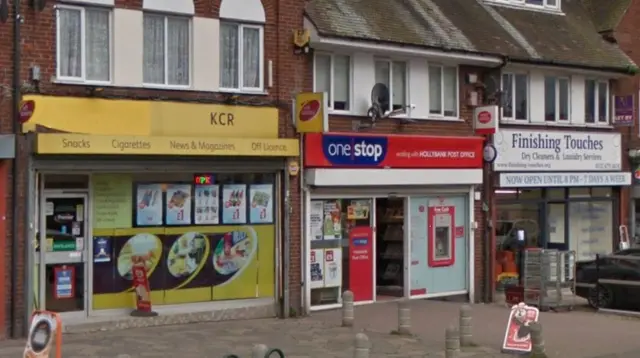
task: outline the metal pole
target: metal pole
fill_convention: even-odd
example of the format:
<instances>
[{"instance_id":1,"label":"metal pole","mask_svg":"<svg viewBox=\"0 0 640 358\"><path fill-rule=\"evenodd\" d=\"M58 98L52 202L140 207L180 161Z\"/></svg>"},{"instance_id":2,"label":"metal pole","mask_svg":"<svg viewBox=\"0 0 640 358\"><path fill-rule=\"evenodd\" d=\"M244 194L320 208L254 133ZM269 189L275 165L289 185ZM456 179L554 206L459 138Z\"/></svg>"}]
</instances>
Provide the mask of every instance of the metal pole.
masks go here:
<instances>
[{"instance_id":1,"label":"metal pole","mask_svg":"<svg viewBox=\"0 0 640 358\"><path fill-rule=\"evenodd\" d=\"M12 130L15 136L15 156L13 160L12 181L12 203L13 207L11 228L12 232L11 273L11 287L10 310L9 314L11 323L11 334L12 338L18 338L20 333L16 326L16 318L17 302L22 300L17 297L18 293L17 285L20 280L17 273L18 269L19 250L18 245L20 240L18 232L20 212L18 202L19 182L19 172L18 168L19 158L21 154L20 147L20 133L19 118L21 98L21 24L23 20L20 11L21 1L15 0L13 2L14 26L13 51L13 67Z\"/></svg>"},{"instance_id":2,"label":"metal pole","mask_svg":"<svg viewBox=\"0 0 640 358\"><path fill-rule=\"evenodd\" d=\"M289 282L290 278L290 250L291 239L290 236L291 232L290 225L290 216L292 212L290 193L290 180L287 169L285 167L284 174L284 221L284 228L283 232L284 236L283 259L283 310L282 315L284 319L290 317L290 286Z\"/></svg>"},{"instance_id":3,"label":"metal pole","mask_svg":"<svg viewBox=\"0 0 640 358\"><path fill-rule=\"evenodd\" d=\"M35 296L33 278L35 265L34 264L34 250L33 243L36 236L36 230L35 223L36 214L35 210L36 208L35 201L37 200L36 193L36 176L31 155L27 155L27 181L27 194L26 196L27 200L24 220L26 227L25 231L24 274L24 287L26 307L25 312L25 323L23 327L23 335L27 337L29 329L29 324L31 317L31 312L34 308L34 294ZM26 136L26 152L31 153L31 147L32 141L30 136Z\"/></svg>"}]
</instances>

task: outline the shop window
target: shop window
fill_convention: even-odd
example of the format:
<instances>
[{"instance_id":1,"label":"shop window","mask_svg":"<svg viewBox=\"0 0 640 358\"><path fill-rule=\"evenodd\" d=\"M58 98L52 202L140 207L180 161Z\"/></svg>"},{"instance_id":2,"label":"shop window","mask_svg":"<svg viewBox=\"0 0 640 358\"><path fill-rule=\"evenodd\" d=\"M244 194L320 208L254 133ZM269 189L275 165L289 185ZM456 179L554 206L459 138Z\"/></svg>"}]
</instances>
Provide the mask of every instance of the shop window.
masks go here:
<instances>
[{"instance_id":1,"label":"shop window","mask_svg":"<svg viewBox=\"0 0 640 358\"><path fill-rule=\"evenodd\" d=\"M595 202L571 202L569 205L569 246L570 250L574 250L578 261L594 259L596 254L606 254L611 252L613 245L612 239L613 235L613 219L612 202L608 201L597 201Z\"/></svg>"},{"instance_id":2,"label":"shop window","mask_svg":"<svg viewBox=\"0 0 640 358\"><path fill-rule=\"evenodd\" d=\"M356 301L371 300L373 295L373 247L371 227L371 214L372 202L368 199L329 199L325 200L312 200L309 215L310 244L309 261L311 306L340 303L342 291L349 290L353 291Z\"/></svg>"},{"instance_id":3,"label":"shop window","mask_svg":"<svg viewBox=\"0 0 640 358\"><path fill-rule=\"evenodd\" d=\"M243 173L227 174L205 173L142 173L95 174L91 176L92 235L94 242L93 263L93 309L131 308L132 266L137 263L144 266L147 271L153 305L172 304L275 296L275 254L276 240L274 224L277 218L275 175L271 173Z\"/></svg>"},{"instance_id":4,"label":"shop window","mask_svg":"<svg viewBox=\"0 0 640 358\"><path fill-rule=\"evenodd\" d=\"M590 187L577 187L575 188L570 188L569 191L569 197L572 198L585 198L591 197L590 191Z\"/></svg>"},{"instance_id":5,"label":"shop window","mask_svg":"<svg viewBox=\"0 0 640 358\"><path fill-rule=\"evenodd\" d=\"M522 202L520 203L498 203L497 210L497 219L495 231L496 235L496 269L495 276L497 289L501 290L508 286L518 284L521 261L521 252L524 247L538 247L540 244L540 224L539 220L540 216L541 204L530 202Z\"/></svg>"},{"instance_id":6,"label":"shop window","mask_svg":"<svg viewBox=\"0 0 640 358\"><path fill-rule=\"evenodd\" d=\"M548 189L547 192L547 198L553 200L563 200L566 198L565 195L565 189L563 188L559 188L554 189Z\"/></svg>"},{"instance_id":7,"label":"shop window","mask_svg":"<svg viewBox=\"0 0 640 358\"><path fill-rule=\"evenodd\" d=\"M542 198L542 189L523 189L519 191L519 194L518 198L523 200L530 199L538 199Z\"/></svg>"},{"instance_id":8,"label":"shop window","mask_svg":"<svg viewBox=\"0 0 640 358\"><path fill-rule=\"evenodd\" d=\"M594 187L591 192L591 196L594 198L602 198L604 197L608 198L612 196L612 189L609 187Z\"/></svg>"},{"instance_id":9,"label":"shop window","mask_svg":"<svg viewBox=\"0 0 640 358\"><path fill-rule=\"evenodd\" d=\"M548 206L548 213L547 217L548 225L548 244L559 244L563 245L566 243L565 236L565 219L566 203L550 203Z\"/></svg>"}]
</instances>

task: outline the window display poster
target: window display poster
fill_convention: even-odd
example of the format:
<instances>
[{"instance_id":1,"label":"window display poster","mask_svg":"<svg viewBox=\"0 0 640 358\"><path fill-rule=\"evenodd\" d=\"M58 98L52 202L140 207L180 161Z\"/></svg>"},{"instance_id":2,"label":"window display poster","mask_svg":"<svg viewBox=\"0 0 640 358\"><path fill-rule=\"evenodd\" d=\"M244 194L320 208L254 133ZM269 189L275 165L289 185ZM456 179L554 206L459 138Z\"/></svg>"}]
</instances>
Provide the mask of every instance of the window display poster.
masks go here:
<instances>
[{"instance_id":1,"label":"window display poster","mask_svg":"<svg viewBox=\"0 0 640 358\"><path fill-rule=\"evenodd\" d=\"M246 185L240 184L235 184L231 185L224 185L223 188L222 199L223 197L222 220L223 224L245 224L247 220L246 215Z\"/></svg>"},{"instance_id":2,"label":"window display poster","mask_svg":"<svg viewBox=\"0 0 640 358\"><path fill-rule=\"evenodd\" d=\"M191 225L191 197L192 187L188 184L172 184L167 186L166 193L166 215L165 219L166 225Z\"/></svg>"},{"instance_id":3,"label":"window display poster","mask_svg":"<svg viewBox=\"0 0 640 358\"><path fill-rule=\"evenodd\" d=\"M249 189L250 193L250 223L256 224L273 223L273 185L269 184L259 184L257 185L251 185Z\"/></svg>"},{"instance_id":4,"label":"window display poster","mask_svg":"<svg viewBox=\"0 0 640 358\"><path fill-rule=\"evenodd\" d=\"M364 220L369 219L370 207L370 200L351 200L349 205L347 209L347 220Z\"/></svg>"},{"instance_id":5,"label":"window display poster","mask_svg":"<svg viewBox=\"0 0 640 358\"><path fill-rule=\"evenodd\" d=\"M108 229L125 228L130 227L132 220L133 192L131 175L126 174L95 174L91 175L93 214L93 229ZM51 216L53 213L53 203L49 202L51 207Z\"/></svg>"},{"instance_id":6,"label":"window display poster","mask_svg":"<svg viewBox=\"0 0 640 358\"><path fill-rule=\"evenodd\" d=\"M69 299L75 297L75 267L73 266L62 265L54 267L54 289L55 287L54 296L55 299Z\"/></svg>"},{"instance_id":7,"label":"window display poster","mask_svg":"<svg viewBox=\"0 0 640 358\"><path fill-rule=\"evenodd\" d=\"M195 204L195 214L194 223L197 225L212 225L219 224L219 185L195 185L195 196L194 200Z\"/></svg>"},{"instance_id":8,"label":"window display poster","mask_svg":"<svg viewBox=\"0 0 640 358\"><path fill-rule=\"evenodd\" d=\"M354 295L354 301L369 301L373 299L374 290L373 273L373 243L372 228L368 226L353 227L349 234L349 278L350 288Z\"/></svg>"},{"instance_id":9,"label":"window display poster","mask_svg":"<svg viewBox=\"0 0 640 358\"><path fill-rule=\"evenodd\" d=\"M162 186L159 184L138 184L136 192L136 224L139 226L159 226L163 224L163 220Z\"/></svg>"},{"instance_id":10,"label":"window display poster","mask_svg":"<svg viewBox=\"0 0 640 358\"><path fill-rule=\"evenodd\" d=\"M310 237L311 240L323 240L323 208L324 204L323 201L315 200L316 201L311 201L309 217Z\"/></svg>"},{"instance_id":11,"label":"window display poster","mask_svg":"<svg viewBox=\"0 0 640 358\"><path fill-rule=\"evenodd\" d=\"M410 283L410 295L423 295L427 293L427 286L428 280L427 276L428 270L427 254L428 250L428 218L427 216L428 198L411 198L410 203L410 211L411 225L410 229L411 251L410 256L411 260L410 273L411 282Z\"/></svg>"},{"instance_id":12,"label":"window display poster","mask_svg":"<svg viewBox=\"0 0 640 358\"><path fill-rule=\"evenodd\" d=\"M94 251L93 260L96 263L109 262L111 261L112 251L111 239L108 237L94 237L93 250Z\"/></svg>"},{"instance_id":13,"label":"window display poster","mask_svg":"<svg viewBox=\"0 0 640 358\"><path fill-rule=\"evenodd\" d=\"M310 252L310 289L321 288L325 287L325 275L324 250L322 249L311 249Z\"/></svg>"},{"instance_id":14,"label":"window display poster","mask_svg":"<svg viewBox=\"0 0 640 358\"><path fill-rule=\"evenodd\" d=\"M325 278L324 287L337 287L341 286L342 282L342 252L341 248L333 248L329 249L324 249L324 268Z\"/></svg>"},{"instance_id":15,"label":"window display poster","mask_svg":"<svg viewBox=\"0 0 640 358\"><path fill-rule=\"evenodd\" d=\"M337 240L342 239L342 228L341 205L341 200L324 200L323 215L324 215L323 222L323 231L325 240Z\"/></svg>"}]
</instances>

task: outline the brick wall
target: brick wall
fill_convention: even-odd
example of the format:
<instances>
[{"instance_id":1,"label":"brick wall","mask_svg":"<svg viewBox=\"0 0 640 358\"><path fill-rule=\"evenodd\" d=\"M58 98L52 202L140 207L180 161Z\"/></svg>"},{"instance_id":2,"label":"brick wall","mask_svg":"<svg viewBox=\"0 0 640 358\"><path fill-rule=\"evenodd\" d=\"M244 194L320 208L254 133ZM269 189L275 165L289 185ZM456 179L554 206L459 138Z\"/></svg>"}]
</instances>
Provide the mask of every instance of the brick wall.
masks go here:
<instances>
[{"instance_id":1,"label":"brick wall","mask_svg":"<svg viewBox=\"0 0 640 358\"><path fill-rule=\"evenodd\" d=\"M614 32L619 46L636 64L640 66L640 33L637 26L638 21L640 21L640 2L636 1L631 1L625 14L618 26ZM616 93L625 94L633 94L635 99L634 118L634 126L620 129L623 136L623 158L625 166L624 170L632 170L627 159L628 149L633 148L637 149L640 148L640 136L638 135L640 128L638 118L639 118L638 107L640 103L640 98L638 95L640 80L640 76L634 76L621 79L616 82L615 89ZM621 224L631 225L635 224L629 222L629 202L631 195L631 188L623 188L621 194L622 199L620 204L621 220Z\"/></svg>"},{"instance_id":2,"label":"brick wall","mask_svg":"<svg viewBox=\"0 0 640 358\"><path fill-rule=\"evenodd\" d=\"M400 124L398 120L386 119L377 122L374 128L360 130L360 132L367 133L394 134L392 133L443 136L473 136L473 129L471 120L473 113L473 107L467 105L467 93L475 88L466 84L464 80L467 73L474 73L479 75L487 69L461 66L459 76L460 117L463 121L450 122L444 121L420 121L416 123ZM476 301L482 301L483 285L483 278L485 274L483 255L484 247L483 232L485 219L483 218L481 201L475 201L475 220L479 226L474 232L475 236L474 258L475 272L474 278ZM333 132L354 132L354 126L360 122L367 123L368 121L362 117L340 116L330 116L329 123L329 130Z\"/></svg>"},{"instance_id":3,"label":"brick wall","mask_svg":"<svg viewBox=\"0 0 640 358\"><path fill-rule=\"evenodd\" d=\"M280 137L294 137L290 112L292 95L296 92L311 89L304 86L312 72L307 71L308 58L293 54L292 30L302 28L304 1L296 0L262 0L265 9L267 22L265 26L265 63L269 60L273 61L273 87L268 89L268 96L240 96L238 102L279 107L280 129ZM24 81L23 93L34 93L35 89L29 81L29 67L36 65L41 67L41 80L39 88L40 94L83 97L88 95L86 86L54 84L51 80L55 74L55 1L48 1L44 10L38 13L28 6L29 1L22 1L22 14L25 20L22 29L22 68L21 75ZM105 87L98 97L113 98L146 99L209 103L220 103L229 99L224 94L205 92ZM11 83L12 23L0 24L0 111L0 132L10 132L11 124ZM290 301L293 309L299 311L300 305L300 216L294 213L291 217L291 252ZM25 292L23 285L24 269L24 223L20 219L20 226L16 236L20 238L19 259L17 263L18 289L16 320L13 322L21 333L23 325L25 294L31 294L30 290ZM196 16L218 18L221 0L194 0ZM8 244L5 249L5 261L6 277L5 292L11 292L10 282L11 268L10 256L13 234L9 228L6 233ZM299 213L300 201L298 180L294 177L291 182L291 204L295 213ZM142 10L142 0L115 0L116 7ZM24 211L25 191L23 186L17 194L17 206ZM5 329L12 324L5 319L5 324L0 327L0 339L7 336ZM7 192L7 208L13 208L12 193ZM9 311L9 302L5 301L5 311L0 313L0 318ZM7 223L12 219L9 212ZM24 172L20 182L24 182ZM22 153L21 158L25 157L27 153Z\"/></svg>"}]
</instances>

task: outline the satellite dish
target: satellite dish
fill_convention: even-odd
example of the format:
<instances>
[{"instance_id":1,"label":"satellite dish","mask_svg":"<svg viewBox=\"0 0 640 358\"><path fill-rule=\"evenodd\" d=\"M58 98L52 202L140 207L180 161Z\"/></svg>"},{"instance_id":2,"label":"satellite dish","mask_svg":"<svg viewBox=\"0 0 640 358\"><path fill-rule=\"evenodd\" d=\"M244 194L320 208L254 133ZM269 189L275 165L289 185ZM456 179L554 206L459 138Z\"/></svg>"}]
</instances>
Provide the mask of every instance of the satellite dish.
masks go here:
<instances>
[{"instance_id":1,"label":"satellite dish","mask_svg":"<svg viewBox=\"0 0 640 358\"><path fill-rule=\"evenodd\" d=\"M371 102L372 104L368 111L368 116L374 121L375 121L383 117L385 113L389 108L389 90L385 84L381 83L376 83L372 89L371 94Z\"/></svg>"}]
</instances>

